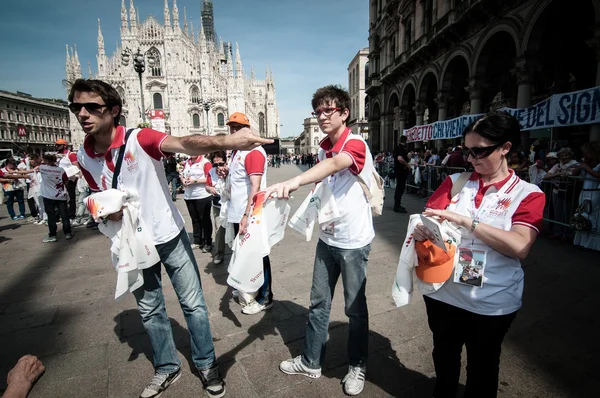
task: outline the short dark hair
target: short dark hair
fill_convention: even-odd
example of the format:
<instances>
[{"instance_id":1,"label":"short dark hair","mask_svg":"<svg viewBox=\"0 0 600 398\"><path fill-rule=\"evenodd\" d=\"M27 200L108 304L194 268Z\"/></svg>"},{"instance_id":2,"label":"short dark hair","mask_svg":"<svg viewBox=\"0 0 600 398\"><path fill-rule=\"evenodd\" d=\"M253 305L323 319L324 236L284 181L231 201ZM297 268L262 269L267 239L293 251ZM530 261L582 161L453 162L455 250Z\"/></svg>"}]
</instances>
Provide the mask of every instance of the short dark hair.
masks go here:
<instances>
[{"instance_id":1,"label":"short dark hair","mask_svg":"<svg viewBox=\"0 0 600 398\"><path fill-rule=\"evenodd\" d=\"M400 138L400 142L402 143L406 143L408 139L408 137L404 135L403 134Z\"/></svg>"},{"instance_id":2,"label":"short dark hair","mask_svg":"<svg viewBox=\"0 0 600 398\"><path fill-rule=\"evenodd\" d=\"M520 125L517 119L508 113L499 111L500 112L492 112L487 114L483 117L473 122L464 129L463 138L469 133L474 132L488 140L493 144L503 144L507 142L510 142L514 151L520 143Z\"/></svg>"},{"instance_id":3,"label":"short dark hair","mask_svg":"<svg viewBox=\"0 0 600 398\"><path fill-rule=\"evenodd\" d=\"M212 153L210 158L212 162L213 159L214 161L214 158L219 157L226 161L227 159L225 151L220 150Z\"/></svg>"},{"instance_id":4,"label":"short dark hair","mask_svg":"<svg viewBox=\"0 0 600 398\"><path fill-rule=\"evenodd\" d=\"M314 94L312 100L312 107L315 111L321 104L326 103L330 103L335 102L336 106L337 107L342 109L340 113L347 109L349 113L348 120L350 120L351 102L349 94L345 89L338 85L329 85L318 89Z\"/></svg>"},{"instance_id":5,"label":"short dark hair","mask_svg":"<svg viewBox=\"0 0 600 398\"><path fill-rule=\"evenodd\" d=\"M55 154L48 152L47 152L42 155L42 158L47 162L54 165L56 164L57 158Z\"/></svg>"},{"instance_id":6,"label":"short dark hair","mask_svg":"<svg viewBox=\"0 0 600 398\"><path fill-rule=\"evenodd\" d=\"M435 147L431 149L431 154L435 155L438 154L438 149Z\"/></svg>"},{"instance_id":7,"label":"short dark hair","mask_svg":"<svg viewBox=\"0 0 600 398\"><path fill-rule=\"evenodd\" d=\"M94 92L100 96L109 109L111 109L115 106L119 106L119 112L114 118L114 126L118 126L122 110L122 100L116 89L109 84L103 81L94 79L77 79L70 85L70 89L67 101L72 102L75 94L75 92Z\"/></svg>"},{"instance_id":8,"label":"short dark hair","mask_svg":"<svg viewBox=\"0 0 600 398\"><path fill-rule=\"evenodd\" d=\"M8 157L5 162L5 166L11 165L16 167L18 163L15 158L11 157Z\"/></svg>"}]
</instances>

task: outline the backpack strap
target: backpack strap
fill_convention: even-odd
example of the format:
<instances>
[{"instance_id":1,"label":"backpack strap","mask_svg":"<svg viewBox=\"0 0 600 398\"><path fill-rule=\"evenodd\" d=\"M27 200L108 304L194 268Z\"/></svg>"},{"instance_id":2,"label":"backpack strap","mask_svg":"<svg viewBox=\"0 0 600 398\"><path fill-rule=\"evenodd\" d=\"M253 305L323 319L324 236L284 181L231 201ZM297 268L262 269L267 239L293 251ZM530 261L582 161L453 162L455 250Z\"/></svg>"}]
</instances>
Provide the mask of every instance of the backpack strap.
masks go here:
<instances>
[{"instance_id":1,"label":"backpack strap","mask_svg":"<svg viewBox=\"0 0 600 398\"><path fill-rule=\"evenodd\" d=\"M457 180L453 185L451 189L451 196L452 198L458 194L465 186L469 180L472 174L471 172L465 172L461 173Z\"/></svg>"},{"instance_id":2,"label":"backpack strap","mask_svg":"<svg viewBox=\"0 0 600 398\"><path fill-rule=\"evenodd\" d=\"M123 145L119 148L119 151L116 165L113 174L112 183L112 187L113 189L117 189L118 178L124 157L125 149L128 139L134 129L130 129L126 132Z\"/></svg>"}]
</instances>

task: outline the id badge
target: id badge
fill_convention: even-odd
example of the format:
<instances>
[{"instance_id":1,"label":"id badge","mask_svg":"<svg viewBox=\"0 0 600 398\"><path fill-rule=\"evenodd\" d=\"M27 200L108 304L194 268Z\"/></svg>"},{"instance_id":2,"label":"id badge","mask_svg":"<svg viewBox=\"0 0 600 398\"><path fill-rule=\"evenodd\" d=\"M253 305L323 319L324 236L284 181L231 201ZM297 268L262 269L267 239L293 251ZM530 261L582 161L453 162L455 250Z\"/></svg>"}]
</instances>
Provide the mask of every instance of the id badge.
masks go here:
<instances>
[{"instance_id":1,"label":"id badge","mask_svg":"<svg viewBox=\"0 0 600 398\"><path fill-rule=\"evenodd\" d=\"M483 280L486 262L486 252L481 250L476 250L468 248L459 248L459 260L455 269L453 281L456 283L473 287L483 288Z\"/></svg>"}]
</instances>

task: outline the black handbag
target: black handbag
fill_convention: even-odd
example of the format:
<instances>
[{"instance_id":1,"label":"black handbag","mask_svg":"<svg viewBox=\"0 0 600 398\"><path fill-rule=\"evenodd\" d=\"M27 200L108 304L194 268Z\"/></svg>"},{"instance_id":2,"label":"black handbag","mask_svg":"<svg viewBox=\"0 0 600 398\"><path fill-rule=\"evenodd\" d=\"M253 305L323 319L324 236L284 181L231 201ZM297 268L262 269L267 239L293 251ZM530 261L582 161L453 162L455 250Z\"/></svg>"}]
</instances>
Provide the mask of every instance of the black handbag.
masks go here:
<instances>
[{"instance_id":1,"label":"black handbag","mask_svg":"<svg viewBox=\"0 0 600 398\"><path fill-rule=\"evenodd\" d=\"M578 231L590 231L592 228L592 224L590 220L584 215L584 213L591 214L591 200L584 200L582 204L578 207L575 213L572 217L570 223L572 229Z\"/></svg>"}]
</instances>

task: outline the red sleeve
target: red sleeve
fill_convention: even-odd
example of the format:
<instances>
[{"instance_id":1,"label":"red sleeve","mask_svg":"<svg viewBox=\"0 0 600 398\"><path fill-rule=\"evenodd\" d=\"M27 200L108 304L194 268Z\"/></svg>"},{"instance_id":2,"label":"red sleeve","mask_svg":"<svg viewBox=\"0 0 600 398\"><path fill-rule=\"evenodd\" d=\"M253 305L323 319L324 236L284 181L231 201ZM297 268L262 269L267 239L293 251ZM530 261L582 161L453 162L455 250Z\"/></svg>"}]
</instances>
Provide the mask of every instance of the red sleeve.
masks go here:
<instances>
[{"instance_id":1,"label":"red sleeve","mask_svg":"<svg viewBox=\"0 0 600 398\"><path fill-rule=\"evenodd\" d=\"M540 192L535 192L530 194L524 199L522 200L512 218L512 225L523 225L531 228L539 233L542 226L543 214L546 199L544 193Z\"/></svg>"},{"instance_id":2,"label":"red sleeve","mask_svg":"<svg viewBox=\"0 0 600 398\"><path fill-rule=\"evenodd\" d=\"M91 190L97 192L101 190L97 186L96 182L88 171L82 167L80 167L82 174Z\"/></svg>"},{"instance_id":3,"label":"red sleeve","mask_svg":"<svg viewBox=\"0 0 600 398\"><path fill-rule=\"evenodd\" d=\"M451 192L453 184L451 177L447 177L429 199L426 204L426 208L437 209L442 210L447 208L451 201Z\"/></svg>"},{"instance_id":4,"label":"red sleeve","mask_svg":"<svg viewBox=\"0 0 600 398\"><path fill-rule=\"evenodd\" d=\"M358 175L363 170L366 159L366 155L367 147L365 143L360 140L356 139L352 139L347 141L340 153L344 153L348 154L352 158L353 164L348 168L353 174Z\"/></svg>"},{"instance_id":5,"label":"red sleeve","mask_svg":"<svg viewBox=\"0 0 600 398\"><path fill-rule=\"evenodd\" d=\"M245 159L245 167L248 175L264 175L265 157L259 150L254 150L247 155Z\"/></svg>"},{"instance_id":6,"label":"red sleeve","mask_svg":"<svg viewBox=\"0 0 600 398\"><path fill-rule=\"evenodd\" d=\"M212 165L209 161L204 164L204 173L207 179L208 177L209 179L209 173L212 168Z\"/></svg>"},{"instance_id":7,"label":"red sleeve","mask_svg":"<svg viewBox=\"0 0 600 398\"><path fill-rule=\"evenodd\" d=\"M161 147L162 143L168 136L167 134L151 129L145 128L140 131L137 136L138 141L140 145L149 156L158 161L167 156L162 152Z\"/></svg>"},{"instance_id":8,"label":"red sleeve","mask_svg":"<svg viewBox=\"0 0 600 398\"><path fill-rule=\"evenodd\" d=\"M5 173L0 169L0 177L4 176Z\"/></svg>"},{"instance_id":9,"label":"red sleeve","mask_svg":"<svg viewBox=\"0 0 600 398\"><path fill-rule=\"evenodd\" d=\"M206 185L210 187L213 187L214 186L212 180L212 178L210 174L206 174Z\"/></svg>"},{"instance_id":10,"label":"red sleeve","mask_svg":"<svg viewBox=\"0 0 600 398\"><path fill-rule=\"evenodd\" d=\"M78 163L77 154L74 152L69 152L68 156L69 160L73 163Z\"/></svg>"}]
</instances>

